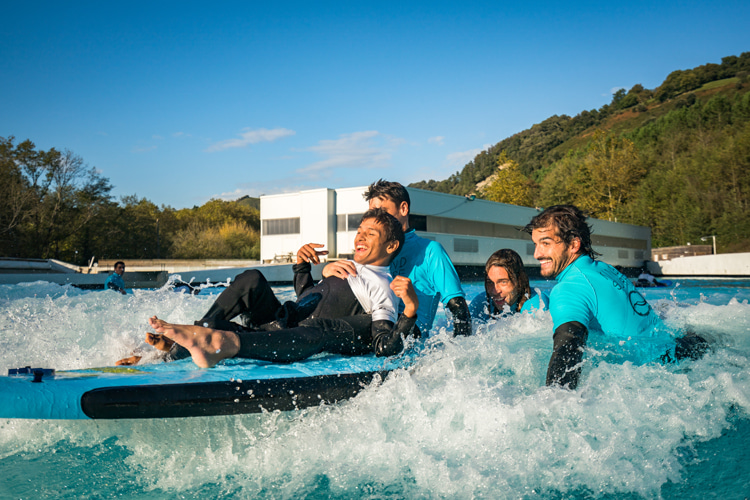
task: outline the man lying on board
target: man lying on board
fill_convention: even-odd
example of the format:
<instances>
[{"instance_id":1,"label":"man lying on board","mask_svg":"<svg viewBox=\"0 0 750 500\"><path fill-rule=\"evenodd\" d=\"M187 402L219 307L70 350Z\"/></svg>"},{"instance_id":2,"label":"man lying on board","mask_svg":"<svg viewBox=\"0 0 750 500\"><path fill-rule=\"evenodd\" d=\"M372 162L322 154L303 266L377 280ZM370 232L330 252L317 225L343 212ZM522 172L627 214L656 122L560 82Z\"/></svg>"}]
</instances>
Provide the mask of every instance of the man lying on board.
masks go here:
<instances>
[{"instance_id":1,"label":"man lying on board","mask_svg":"<svg viewBox=\"0 0 750 500\"><path fill-rule=\"evenodd\" d=\"M168 351L170 359L180 359L191 355L198 366L210 367L224 359L238 357L280 362L294 362L324 351L347 355L359 355L372 352L379 356L395 355L403 349L403 336L411 335L416 321L418 300L409 279L402 276L392 280L387 268L403 246L404 236L400 222L383 209L373 209L364 214L355 238L355 252L353 262L358 272L344 280L337 277L326 278L314 285L311 273L311 263L320 263L319 256L328 252L315 250L323 245L309 243L297 252L297 264L293 266L295 291L298 297L296 302L280 303L263 275L257 269L243 272L219 296L204 317L193 325L181 325L168 323L155 317L148 319L157 334L147 333L146 342L161 350ZM118 365L136 364L141 358L135 356L118 361ZM404 301L404 312L397 321L397 297ZM230 321L239 316L246 326Z\"/></svg>"}]
</instances>

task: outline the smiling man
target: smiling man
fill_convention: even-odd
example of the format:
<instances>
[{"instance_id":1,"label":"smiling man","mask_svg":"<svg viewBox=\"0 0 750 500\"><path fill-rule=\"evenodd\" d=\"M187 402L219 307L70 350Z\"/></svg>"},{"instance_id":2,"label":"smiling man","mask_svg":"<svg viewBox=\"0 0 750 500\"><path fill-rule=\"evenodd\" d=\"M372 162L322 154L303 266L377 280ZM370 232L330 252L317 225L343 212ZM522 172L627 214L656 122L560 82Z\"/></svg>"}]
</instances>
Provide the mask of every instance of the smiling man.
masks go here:
<instances>
[{"instance_id":1,"label":"smiling man","mask_svg":"<svg viewBox=\"0 0 750 500\"><path fill-rule=\"evenodd\" d=\"M403 245L404 237L401 224L384 210L370 210L364 214L355 239L355 254L352 262L358 273L345 279L326 278L315 284L310 273L312 263L318 263L322 245L310 243L299 249L294 269L294 285L298 298L296 302L280 303L262 274L256 270L247 271L238 276L216 300L204 317L193 325L180 325L168 323L153 317L148 322L159 335L147 334L147 342L160 350L169 350L172 360L192 356L194 362L201 367L209 367L226 358L237 357L282 362L294 362L324 351L346 355L356 355L372 352L379 356L395 355L403 349L402 335L411 335L415 323L418 301L414 292L403 279L391 280L387 267ZM397 318L397 296L404 301L404 313ZM117 364L132 364L141 358L134 357L122 360ZM230 321L238 316L243 319L243 325Z\"/></svg>"},{"instance_id":2,"label":"smiling man","mask_svg":"<svg viewBox=\"0 0 750 500\"><path fill-rule=\"evenodd\" d=\"M531 289L528 277L520 255L512 249L500 249L493 253L488 259L485 266L485 291L474 298L469 307L470 313L473 321L484 321L504 314L506 310L512 313L546 309L548 297L537 290Z\"/></svg>"},{"instance_id":3,"label":"smiling man","mask_svg":"<svg viewBox=\"0 0 750 500\"><path fill-rule=\"evenodd\" d=\"M590 228L586 221L586 216L576 207L569 205L552 206L534 217L525 229L531 234L535 247L534 257L540 262L542 276L558 280L550 295L550 311L554 325L554 346L548 369L546 381L547 385L557 384L575 389L580 376L583 353L589 334L604 335L619 341L620 346L637 342L644 337L660 336L661 321L645 299L635 288L631 281L611 266L595 259L597 253L592 249ZM663 353L667 351L671 338L666 336Z\"/></svg>"},{"instance_id":4,"label":"smiling man","mask_svg":"<svg viewBox=\"0 0 750 500\"><path fill-rule=\"evenodd\" d=\"M613 267L594 258L598 255L592 248L590 228L582 211L571 205L551 206L533 218L524 230L530 233L535 246L534 257L541 263L541 275L558 281L550 293L549 308L554 323L553 352L549 362L546 380L547 385L560 385L573 389L577 386L581 371L581 363L587 341L595 339L604 341L608 349L637 353L639 362L657 361L670 362L687 358L697 359L707 351L709 344L703 337L690 332L678 338L664 325L643 296L637 291L632 282Z\"/></svg>"},{"instance_id":5,"label":"smiling man","mask_svg":"<svg viewBox=\"0 0 750 500\"><path fill-rule=\"evenodd\" d=\"M433 325L438 306L442 302L453 318L453 335L472 335L472 325L468 305L457 273L448 255L439 242L420 237L409 225L410 203L409 193L400 183L387 181L381 179L369 186L364 195L370 209L382 208L399 221L405 234L404 248L390 266L390 273L399 280L405 280L406 286L413 286L419 302L417 326L426 336ZM349 275L356 274L356 269L347 261L336 261L328 264L323 271L323 276L337 276L345 280Z\"/></svg>"}]
</instances>

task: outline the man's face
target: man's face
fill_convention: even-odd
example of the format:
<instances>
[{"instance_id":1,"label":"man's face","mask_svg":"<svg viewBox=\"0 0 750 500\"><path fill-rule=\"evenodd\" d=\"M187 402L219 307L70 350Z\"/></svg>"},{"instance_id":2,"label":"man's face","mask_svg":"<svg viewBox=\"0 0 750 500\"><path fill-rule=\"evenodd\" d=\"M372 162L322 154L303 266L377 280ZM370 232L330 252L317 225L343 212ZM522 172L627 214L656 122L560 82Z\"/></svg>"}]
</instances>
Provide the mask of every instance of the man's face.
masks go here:
<instances>
[{"instance_id":1,"label":"man's face","mask_svg":"<svg viewBox=\"0 0 750 500\"><path fill-rule=\"evenodd\" d=\"M517 294L516 289L509 277L507 270L501 266L493 266L488 270L485 282L485 287L487 295L494 303L498 310L502 311L505 305L513 305L517 300Z\"/></svg>"},{"instance_id":2,"label":"man's face","mask_svg":"<svg viewBox=\"0 0 750 500\"><path fill-rule=\"evenodd\" d=\"M369 200L369 209L381 208L394 217L401 223L404 230L408 230L408 215L409 211L406 202L402 202L400 206L397 206L393 199L381 197L379 198L373 198Z\"/></svg>"},{"instance_id":3,"label":"man's face","mask_svg":"<svg viewBox=\"0 0 750 500\"><path fill-rule=\"evenodd\" d=\"M387 266L391 259L390 254L394 252L398 246L396 241L385 242L385 231L382 225L373 218L362 220L355 237L354 244L355 248L354 257L354 261L360 264L365 265Z\"/></svg>"},{"instance_id":4,"label":"man's face","mask_svg":"<svg viewBox=\"0 0 750 500\"><path fill-rule=\"evenodd\" d=\"M119 266L115 267L115 273L116 273L121 276L123 275L125 270L125 266L123 265L117 265Z\"/></svg>"},{"instance_id":5,"label":"man's face","mask_svg":"<svg viewBox=\"0 0 750 500\"><path fill-rule=\"evenodd\" d=\"M542 276L553 279L578 257L578 251L580 248L580 240L574 239L570 245L566 245L558 233L556 226L551 225L543 228L532 230L532 239L535 244L535 249L534 256L541 264L541 272Z\"/></svg>"}]
</instances>

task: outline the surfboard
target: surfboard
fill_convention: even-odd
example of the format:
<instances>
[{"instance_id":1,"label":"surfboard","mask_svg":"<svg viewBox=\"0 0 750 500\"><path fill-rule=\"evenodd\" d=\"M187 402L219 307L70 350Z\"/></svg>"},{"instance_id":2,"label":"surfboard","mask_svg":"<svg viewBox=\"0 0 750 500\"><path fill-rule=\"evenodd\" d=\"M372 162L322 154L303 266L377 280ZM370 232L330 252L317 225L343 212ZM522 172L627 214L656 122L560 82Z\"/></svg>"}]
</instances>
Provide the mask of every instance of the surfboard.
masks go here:
<instances>
[{"instance_id":1,"label":"surfboard","mask_svg":"<svg viewBox=\"0 0 750 500\"><path fill-rule=\"evenodd\" d=\"M378 358L373 355L348 357L324 354L297 363L283 364L237 359L227 360L210 369L199 369L188 359L175 362L125 367L110 367L60 371L27 367L9 370L8 376L0 376L0 418L49 419L132 419L193 417L297 410L322 404L331 404L354 396L372 382L384 379L390 371L406 365L406 357Z\"/></svg>"}]
</instances>

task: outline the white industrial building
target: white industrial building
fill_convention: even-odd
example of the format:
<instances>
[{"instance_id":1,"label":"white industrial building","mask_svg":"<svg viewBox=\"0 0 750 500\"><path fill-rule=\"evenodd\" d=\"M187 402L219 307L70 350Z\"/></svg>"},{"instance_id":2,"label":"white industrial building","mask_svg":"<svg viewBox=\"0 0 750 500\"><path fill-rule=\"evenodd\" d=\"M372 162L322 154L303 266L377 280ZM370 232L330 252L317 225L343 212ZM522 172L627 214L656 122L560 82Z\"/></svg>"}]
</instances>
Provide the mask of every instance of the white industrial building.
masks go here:
<instances>
[{"instance_id":1,"label":"white industrial building","mask_svg":"<svg viewBox=\"0 0 750 500\"><path fill-rule=\"evenodd\" d=\"M529 235L520 230L540 211L536 209L411 188L407 188L411 198L410 226L416 229L419 235L440 242L456 266L483 266L490 254L501 248L511 248L520 254L528 267L538 267L538 262L533 258L534 248ZM317 189L285 194L262 196L260 200L261 226L261 258L264 263L290 261L303 244L311 242L324 244L329 252L328 258L349 258L353 253L353 241L361 216L369 207L363 196L367 186L353 188L335 189ZM593 228L592 241L595 250L602 254L601 260L613 265L627 267L640 267L651 256L651 232L647 227L590 219Z\"/></svg>"}]
</instances>

